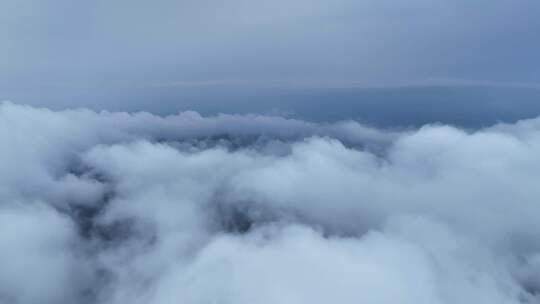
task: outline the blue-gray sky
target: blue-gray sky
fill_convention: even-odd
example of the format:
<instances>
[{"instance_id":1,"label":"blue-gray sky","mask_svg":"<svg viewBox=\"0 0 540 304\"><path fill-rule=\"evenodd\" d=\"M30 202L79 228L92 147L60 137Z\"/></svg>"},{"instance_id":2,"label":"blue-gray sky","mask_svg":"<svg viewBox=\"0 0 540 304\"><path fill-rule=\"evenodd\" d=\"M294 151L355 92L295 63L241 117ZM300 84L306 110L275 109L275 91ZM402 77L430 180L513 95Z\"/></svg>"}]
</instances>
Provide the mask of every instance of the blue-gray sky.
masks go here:
<instances>
[{"instance_id":1,"label":"blue-gray sky","mask_svg":"<svg viewBox=\"0 0 540 304\"><path fill-rule=\"evenodd\" d=\"M467 104L473 101L497 119L504 119L490 104L515 103L521 109L540 95L540 1L532 0L415 0L407 1L373 0L221 1L211 0L195 1L165 0L151 1L131 0L74 2L65 0L5 0L0 3L0 99L59 108L84 106L97 109L144 110L163 112L191 109L210 112L222 111L231 112L282 110L317 119L343 118L339 111L356 117L388 115L384 111L393 103L440 108L432 100ZM354 109L377 108L378 114L347 110L344 101ZM324 110L316 112L311 103L323 103ZM472 107L457 105L456 115ZM525 111L530 115L540 114L536 108ZM445 120L437 115L431 120ZM372 97L374 88L379 95Z\"/></svg>"}]
</instances>

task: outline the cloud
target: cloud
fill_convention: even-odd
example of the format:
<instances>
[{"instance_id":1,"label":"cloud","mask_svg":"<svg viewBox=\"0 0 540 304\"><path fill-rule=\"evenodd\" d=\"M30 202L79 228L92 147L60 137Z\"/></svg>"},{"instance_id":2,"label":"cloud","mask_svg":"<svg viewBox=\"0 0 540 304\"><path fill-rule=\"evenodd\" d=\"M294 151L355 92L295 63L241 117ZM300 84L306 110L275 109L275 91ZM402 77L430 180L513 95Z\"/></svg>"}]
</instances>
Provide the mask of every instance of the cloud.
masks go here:
<instances>
[{"instance_id":1,"label":"cloud","mask_svg":"<svg viewBox=\"0 0 540 304\"><path fill-rule=\"evenodd\" d=\"M0 268L0 303L244 303L324 303L333 302L408 303L537 303L539 289L540 225L537 182L540 170L540 119L534 119L467 131L447 125L428 125L413 130L378 130L353 121L319 124L275 116L247 115L220 115L205 117L191 111L163 117L145 113L95 112L84 109L57 111L2 102L0 114Z\"/></svg>"},{"instance_id":2,"label":"cloud","mask_svg":"<svg viewBox=\"0 0 540 304\"><path fill-rule=\"evenodd\" d=\"M0 303L55 303L84 302L85 298L84 290L86 282L91 276L91 268L86 267L87 261L81 257L73 247L77 241L76 231L73 222L66 216L55 212L52 208L42 204L37 205L24 202L14 205L12 201L5 202L3 197L0 207L0 245L2 249L0 253Z\"/></svg>"}]
</instances>

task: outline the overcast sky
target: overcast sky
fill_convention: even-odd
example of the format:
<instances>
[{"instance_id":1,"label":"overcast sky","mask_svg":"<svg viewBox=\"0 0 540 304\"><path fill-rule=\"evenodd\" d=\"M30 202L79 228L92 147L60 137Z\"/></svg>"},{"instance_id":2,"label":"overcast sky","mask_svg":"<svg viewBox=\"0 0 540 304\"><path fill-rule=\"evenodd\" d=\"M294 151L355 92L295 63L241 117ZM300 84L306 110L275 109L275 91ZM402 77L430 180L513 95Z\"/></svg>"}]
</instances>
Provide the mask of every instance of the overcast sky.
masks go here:
<instances>
[{"instance_id":1,"label":"overcast sky","mask_svg":"<svg viewBox=\"0 0 540 304\"><path fill-rule=\"evenodd\" d=\"M65 0L5 0L0 2L0 35L2 42L0 61L0 99L59 108L84 106L99 109L145 110L156 112L184 110L189 107L197 110L222 109L227 99L232 112L242 112L246 106L260 112L275 108L302 112L299 103L322 98L312 90L331 89L349 89L444 86L454 88L462 102L477 99L460 88L471 86L487 88L517 88L519 98L536 99L540 85L540 1L534 0L408 0L301 0L291 1L229 0L166 0L152 1L130 0L76 2ZM403 93L403 100L430 99L426 92ZM364 93L356 91L349 99L358 104L367 98L354 97ZM391 94L378 99L402 99ZM324 101L336 100L326 93Z\"/></svg>"}]
</instances>

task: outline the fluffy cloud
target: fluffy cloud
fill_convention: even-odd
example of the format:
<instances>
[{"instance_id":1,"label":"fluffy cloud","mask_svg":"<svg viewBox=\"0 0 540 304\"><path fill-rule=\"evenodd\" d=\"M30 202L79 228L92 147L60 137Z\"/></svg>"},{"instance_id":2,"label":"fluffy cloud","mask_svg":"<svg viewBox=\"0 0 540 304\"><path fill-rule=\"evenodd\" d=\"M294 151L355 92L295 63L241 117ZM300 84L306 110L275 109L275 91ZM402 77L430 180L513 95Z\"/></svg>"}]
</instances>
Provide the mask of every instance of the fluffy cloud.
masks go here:
<instances>
[{"instance_id":1,"label":"fluffy cloud","mask_svg":"<svg viewBox=\"0 0 540 304\"><path fill-rule=\"evenodd\" d=\"M540 286L540 211L537 181L540 176L540 123L538 119L470 131L442 125L430 125L414 130L392 131L369 128L352 121L329 124L317 124L279 117L227 115L203 117L191 111L161 118L147 113L98 113L86 110L53 111L6 103L0 104L0 277L0 303L305 303L358 303L478 303L537 303Z\"/></svg>"}]
</instances>

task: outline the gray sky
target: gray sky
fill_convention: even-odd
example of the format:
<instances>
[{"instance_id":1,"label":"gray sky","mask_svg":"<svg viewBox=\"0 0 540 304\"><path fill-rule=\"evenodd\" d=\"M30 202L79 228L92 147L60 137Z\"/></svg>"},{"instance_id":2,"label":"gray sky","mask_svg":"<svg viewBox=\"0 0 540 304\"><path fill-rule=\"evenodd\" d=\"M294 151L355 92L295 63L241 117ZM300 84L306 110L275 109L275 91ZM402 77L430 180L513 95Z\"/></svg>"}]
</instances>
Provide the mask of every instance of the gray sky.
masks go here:
<instances>
[{"instance_id":1,"label":"gray sky","mask_svg":"<svg viewBox=\"0 0 540 304\"><path fill-rule=\"evenodd\" d=\"M460 87L480 86L490 88L510 87L534 92L535 97L540 84L540 17L540 1L532 0L409 0L319 0L275 1L245 0L151 1L131 0L74 2L65 0L5 0L0 3L0 37L3 41L0 55L0 99L54 107L87 107L101 109L149 110L154 112L175 111L188 107L203 110L223 100L233 100L230 111L240 111L250 107L258 111L274 108L297 111L299 100L287 92L293 91L309 95L320 89L341 90L368 88L423 87L443 86L455 88L462 101L475 99ZM285 92L280 103L266 92ZM419 97L425 99L428 92L421 91ZM406 94L405 101L417 99ZM264 102L264 106L247 104ZM252 93L260 89L261 96Z\"/></svg>"}]
</instances>

